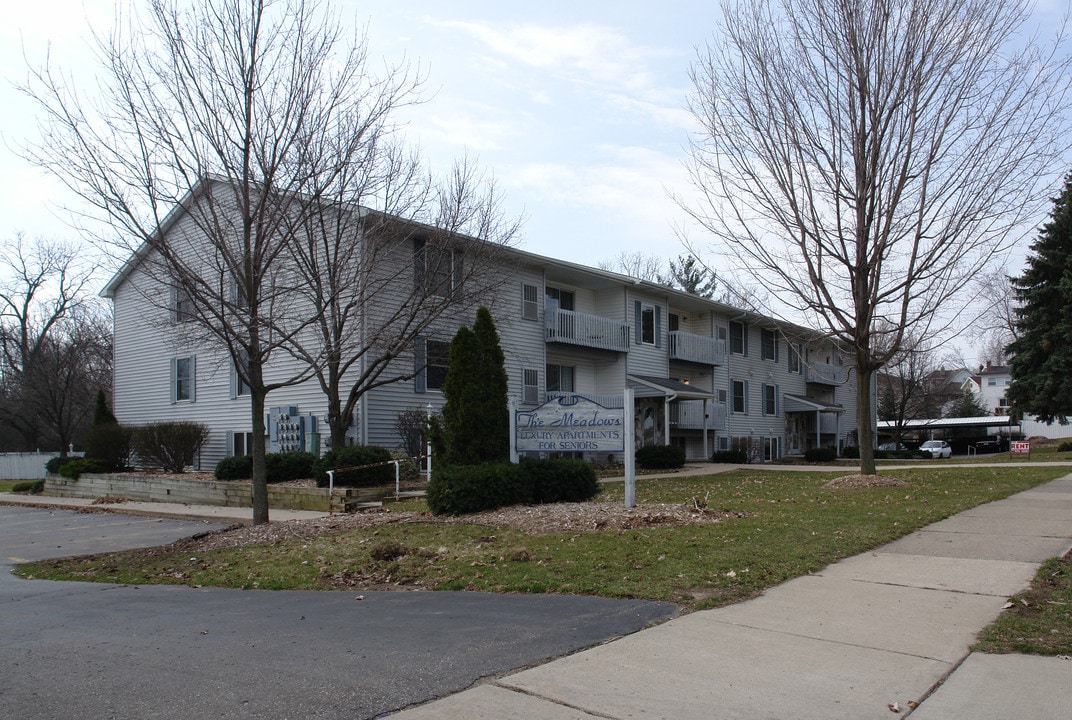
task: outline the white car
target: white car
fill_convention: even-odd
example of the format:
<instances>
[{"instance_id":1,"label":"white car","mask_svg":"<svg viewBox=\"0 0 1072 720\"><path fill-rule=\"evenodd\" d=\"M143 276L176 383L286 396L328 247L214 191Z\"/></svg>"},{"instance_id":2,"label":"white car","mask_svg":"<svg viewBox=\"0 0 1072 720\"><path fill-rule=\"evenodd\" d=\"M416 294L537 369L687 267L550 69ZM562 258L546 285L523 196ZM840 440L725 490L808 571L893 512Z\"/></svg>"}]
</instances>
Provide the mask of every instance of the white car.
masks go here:
<instances>
[{"instance_id":1,"label":"white car","mask_svg":"<svg viewBox=\"0 0 1072 720\"><path fill-rule=\"evenodd\" d=\"M923 443L919 448L919 450L930 453L932 458L951 458L952 452L950 445L945 440L930 440Z\"/></svg>"}]
</instances>

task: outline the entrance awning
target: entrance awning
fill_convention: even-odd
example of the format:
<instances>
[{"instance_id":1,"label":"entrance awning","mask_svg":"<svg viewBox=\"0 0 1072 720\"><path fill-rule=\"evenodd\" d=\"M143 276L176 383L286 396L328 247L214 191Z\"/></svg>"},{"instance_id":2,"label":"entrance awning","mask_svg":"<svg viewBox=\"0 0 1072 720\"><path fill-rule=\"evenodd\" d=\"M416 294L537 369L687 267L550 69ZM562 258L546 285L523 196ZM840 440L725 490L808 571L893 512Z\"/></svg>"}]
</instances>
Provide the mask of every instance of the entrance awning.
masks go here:
<instances>
[{"instance_id":1,"label":"entrance awning","mask_svg":"<svg viewBox=\"0 0 1072 720\"><path fill-rule=\"evenodd\" d=\"M636 397L666 397L673 400L709 400L715 398L711 392L700 390L682 382L673 379L629 374L627 378L630 387L634 389Z\"/></svg>"},{"instance_id":2,"label":"entrance awning","mask_svg":"<svg viewBox=\"0 0 1072 720\"><path fill-rule=\"evenodd\" d=\"M792 395L787 393L783 395L784 400L783 407L785 412L827 412L840 413L845 411L844 407L823 402L817 399L803 396Z\"/></svg>"}]
</instances>

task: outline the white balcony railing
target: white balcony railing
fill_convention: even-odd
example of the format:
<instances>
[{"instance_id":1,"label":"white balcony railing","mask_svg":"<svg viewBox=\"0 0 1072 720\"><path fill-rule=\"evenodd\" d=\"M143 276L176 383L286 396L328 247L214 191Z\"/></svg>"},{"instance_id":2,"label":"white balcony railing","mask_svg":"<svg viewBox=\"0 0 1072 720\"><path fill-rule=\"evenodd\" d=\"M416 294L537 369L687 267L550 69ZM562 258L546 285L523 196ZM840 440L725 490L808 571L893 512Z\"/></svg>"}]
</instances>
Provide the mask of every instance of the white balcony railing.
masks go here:
<instances>
[{"instance_id":1,"label":"white balcony railing","mask_svg":"<svg viewBox=\"0 0 1072 720\"><path fill-rule=\"evenodd\" d=\"M805 379L807 383L812 383L830 385L840 385L845 383L848 378L848 368L846 367L827 363L808 363L805 367Z\"/></svg>"},{"instance_id":2,"label":"white balcony railing","mask_svg":"<svg viewBox=\"0 0 1072 720\"><path fill-rule=\"evenodd\" d=\"M629 348L629 326L623 322L588 314L553 308L548 308L545 313L547 342L562 343L621 352L627 352Z\"/></svg>"},{"instance_id":3,"label":"white balcony railing","mask_svg":"<svg viewBox=\"0 0 1072 720\"><path fill-rule=\"evenodd\" d=\"M682 331L671 331L669 337L670 359L687 361L712 365L724 365L726 357L726 341Z\"/></svg>"},{"instance_id":4,"label":"white balcony railing","mask_svg":"<svg viewBox=\"0 0 1072 720\"><path fill-rule=\"evenodd\" d=\"M672 428L683 430L722 430L726 428L727 420L727 407L725 403L708 402L706 424L704 416L704 401L679 401L670 404L670 424Z\"/></svg>"}]
</instances>

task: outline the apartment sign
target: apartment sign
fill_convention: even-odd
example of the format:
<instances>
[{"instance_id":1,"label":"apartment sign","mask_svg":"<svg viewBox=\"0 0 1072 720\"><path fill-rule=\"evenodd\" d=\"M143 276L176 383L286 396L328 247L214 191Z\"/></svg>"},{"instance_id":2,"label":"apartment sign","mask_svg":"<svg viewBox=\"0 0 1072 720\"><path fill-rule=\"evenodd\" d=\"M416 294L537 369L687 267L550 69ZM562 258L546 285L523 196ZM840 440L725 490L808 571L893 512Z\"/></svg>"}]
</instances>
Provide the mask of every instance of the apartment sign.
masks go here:
<instances>
[{"instance_id":1,"label":"apartment sign","mask_svg":"<svg viewBox=\"0 0 1072 720\"><path fill-rule=\"evenodd\" d=\"M516 410L516 450L526 452L624 452L626 431L624 408L609 408L599 403L579 395L569 395L550 399L533 410Z\"/></svg>"}]
</instances>

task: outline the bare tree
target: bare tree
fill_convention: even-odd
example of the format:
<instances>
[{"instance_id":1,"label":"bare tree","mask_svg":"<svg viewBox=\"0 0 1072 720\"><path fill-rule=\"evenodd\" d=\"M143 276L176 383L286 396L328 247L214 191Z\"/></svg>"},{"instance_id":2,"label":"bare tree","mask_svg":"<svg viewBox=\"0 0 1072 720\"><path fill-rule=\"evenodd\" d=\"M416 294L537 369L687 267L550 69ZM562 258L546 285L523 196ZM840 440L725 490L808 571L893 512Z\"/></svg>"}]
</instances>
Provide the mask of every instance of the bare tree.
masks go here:
<instances>
[{"instance_id":1,"label":"bare tree","mask_svg":"<svg viewBox=\"0 0 1072 720\"><path fill-rule=\"evenodd\" d=\"M0 422L21 436L23 449L32 450L43 446L64 450L84 426L97 389L109 386L101 370L110 370L110 329L85 292L95 267L82 261L74 245L42 240L30 241L20 234L0 252L0 412Z\"/></svg>"},{"instance_id":2,"label":"bare tree","mask_svg":"<svg viewBox=\"0 0 1072 720\"><path fill-rule=\"evenodd\" d=\"M664 263L663 259L654 255L646 255L640 251L634 252L621 251L613 258L599 262L597 266L601 269L625 275L632 278L654 282L662 282Z\"/></svg>"},{"instance_id":3,"label":"bare tree","mask_svg":"<svg viewBox=\"0 0 1072 720\"><path fill-rule=\"evenodd\" d=\"M367 137L359 131L364 117L374 129L388 110L417 99L421 81L404 67L388 67L379 75L370 69L363 37L348 38L336 18L316 0L209 0L189 6L176 0L151 0L146 18L131 17L109 37L97 39L102 95L89 103L51 66L34 69L23 89L43 110L42 139L24 150L26 157L51 171L94 208L113 230L110 239L122 254L136 253L140 269L172 292L147 294L145 300L173 312L178 297L183 321L172 328L216 347L238 370L249 389L251 404L254 523L269 520L265 474L265 399L272 390L310 378L315 368L306 365L282 376L265 374L271 358L292 348L318 319L297 293L305 279L293 262L296 229L314 221L340 175L360 173Z\"/></svg>"},{"instance_id":4,"label":"bare tree","mask_svg":"<svg viewBox=\"0 0 1072 720\"><path fill-rule=\"evenodd\" d=\"M974 341L979 350L977 361L982 364L1005 365L1008 359L1006 347L1016 339L1016 305L1012 282L1005 266L980 274L976 281L978 292L978 303L982 306L968 333L968 337Z\"/></svg>"},{"instance_id":5,"label":"bare tree","mask_svg":"<svg viewBox=\"0 0 1072 720\"><path fill-rule=\"evenodd\" d=\"M703 128L693 141L690 171L702 198L689 211L776 299L784 313L821 327L854 354L861 473L874 473L871 391L873 374L898 352L907 333L927 342L943 331L959 309L962 288L997 252L1019 238L1026 221L1037 216L1068 140L1069 54L1062 34L1046 47L1018 35L1028 16L1029 3L1015 0L725 0L721 36L701 50L692 72L695 91L690 107Z\"/></svg>"},{"instance_id":6,"label":"bare tree","mask_svg":"<svg viewBox=\"0 0 1072 720\"><path fill-rule=\"evenodd\" d=\"M480 174L468 158L458 162L446 180L434 183L420 169L418 160L386 142L386 129L379 129L358 177L341 178L318 212L295 232L294 259L303 279L298 291L315 311L316 321L311 328L317 341L293 344L291 351L312 369L326 397L332 448L344 447L360 398L376 387L413 378L424 367L398 360L440 321L452 318L454 327L512 277L501 249L517 238L520 220L505 220L493 180ZM375 202L379 208L373 212L367 206Z\"/></svg>"}]
</instances>

